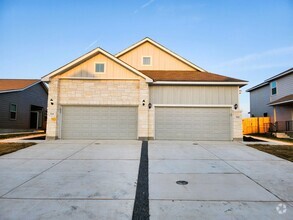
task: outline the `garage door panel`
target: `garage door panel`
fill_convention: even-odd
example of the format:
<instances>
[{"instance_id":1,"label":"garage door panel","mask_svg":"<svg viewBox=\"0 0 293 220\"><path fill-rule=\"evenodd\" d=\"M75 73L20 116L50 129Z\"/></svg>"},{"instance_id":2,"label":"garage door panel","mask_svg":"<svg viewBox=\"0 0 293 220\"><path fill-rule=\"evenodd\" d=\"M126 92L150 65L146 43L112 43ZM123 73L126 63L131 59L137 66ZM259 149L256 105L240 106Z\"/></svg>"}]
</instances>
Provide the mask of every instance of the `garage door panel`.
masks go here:
<instances>
[{"instance_id":1,"label":"garage door panel","mask_svg":"<svg viewBox=\"0 0 293 220\"><path fill-rule=\"evenodd\" d=\"M122 107L110 107L103 106L99 107L95 106L63 106L62 113L62 124L61 135L63 139L137 139L137 107L132 107L128 106Z\"/></svg>"},{"instance_id":2,"label":"garage door panel","mask_svg":"<svg viewBox=\"0 0 293 220\"><path fill-rule=\"evenodd\" d=\"M155 139L176 140L230 140L231 133L230 130L230 108L207 108L179 107L156 107L155 112Z\"/></svg>"}]
</instances>

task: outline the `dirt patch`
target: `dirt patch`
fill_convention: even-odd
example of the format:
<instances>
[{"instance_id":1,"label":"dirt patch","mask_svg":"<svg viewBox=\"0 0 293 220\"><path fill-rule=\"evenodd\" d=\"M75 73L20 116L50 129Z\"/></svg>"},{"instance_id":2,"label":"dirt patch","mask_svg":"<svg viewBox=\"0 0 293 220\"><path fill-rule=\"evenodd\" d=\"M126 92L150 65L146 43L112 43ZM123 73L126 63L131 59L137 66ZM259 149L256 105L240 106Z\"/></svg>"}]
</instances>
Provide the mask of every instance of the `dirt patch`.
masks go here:
<instances>
[{"instance_id":1,"label":"dirt patch","mask_svg":"<svg viewBox=\"0 0 293 220\"><path fill-rule=\"evenodd\" d=\"M287 145L272 145L254 144L249 144L246 146L252 147L261 151L274 155L283 159L285 159L289 161L293 162L293 146Z\"/></svg>"},{"instance_id":2,"label":"dirt patch","mask_svg":"<svg viewBox=\"0 0 293 220\"><path fill-rule=\"evenodd\" d=\"M22 149L29 147L36 144L37 143L33 143L29 142L31 143L0 143L0 156L2 155L11 153L19 150Z\"/></svg>"}]
</instances>

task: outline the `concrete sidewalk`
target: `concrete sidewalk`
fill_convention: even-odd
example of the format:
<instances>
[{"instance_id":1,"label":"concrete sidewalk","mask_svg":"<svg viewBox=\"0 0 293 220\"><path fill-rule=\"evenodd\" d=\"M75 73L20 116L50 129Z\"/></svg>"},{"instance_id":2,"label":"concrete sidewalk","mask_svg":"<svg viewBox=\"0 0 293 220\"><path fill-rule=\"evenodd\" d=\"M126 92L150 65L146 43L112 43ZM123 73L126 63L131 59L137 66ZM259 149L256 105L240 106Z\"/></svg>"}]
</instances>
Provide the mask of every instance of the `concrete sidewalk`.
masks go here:
<instances>
[{"instance_id":1,"label":"concrete sidewalk","mask_svg":"<svg viewBox=\"0 0 293 220\"><path fill-rule=\"evenodd\" d=\"M291 219L293 208L289 205L293 200L293 165L292 163L246 146L240 143L234 142L198 142L196 146L192 142L182 141L151 141L149 144L149 163L150 213L151 219L280 219ZM285 204L287 209L285 213L281 215L277 212L276 208L280 203ZM179 185L175 183L180 180L188 181L188 185Z\"/></svg>"},{"instance_id":2,"label":"concrete sidewalk","mask_svg":"<svg viewBox=\"0 0 293 220\"><path fill-rule=\"evenodd\" d=\"M0 157L0 177L1 181L0 188L0 219L111 219L131 219L135 195L141 145L141 141L49 141Z\"/></svg>"}]
</instances>

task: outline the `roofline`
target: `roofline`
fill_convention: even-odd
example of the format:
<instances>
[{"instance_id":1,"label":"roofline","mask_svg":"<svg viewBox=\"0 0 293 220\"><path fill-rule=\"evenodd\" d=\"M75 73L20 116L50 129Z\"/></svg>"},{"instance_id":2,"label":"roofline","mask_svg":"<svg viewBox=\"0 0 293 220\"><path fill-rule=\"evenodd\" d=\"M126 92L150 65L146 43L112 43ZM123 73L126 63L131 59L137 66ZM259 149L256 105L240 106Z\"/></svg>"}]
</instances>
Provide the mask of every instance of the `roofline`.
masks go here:
<instances>
[{"instance_id":1,"label":"roofline","mask_svg":"<svg viewBox=\"0 0 293 220\"><path fill-rule=\"evenodd\" d=\"M293 102L293 99L285 101L283 101L269 104L268 105L272 106L282 104Z\"/></svg>"},{"instance_id":2,"label":"roofline","mask_svg":"<svg viewBox=\"0 0 293 220\"><path fill-rule=\"evenodd\" d=\"M265 81L265 82L269 82L273 80L284 76L293 72L293 68L291 68L285 71L270 78L266 80Z\"/></svg>"},{"instance_id":3,"label":"roofline","mask_svg":"<svg viewBox=\"0 0 293 220\"><path fill-rule=\"evenodd\" d=\"M156 42L148 37L145 38L129 47L118 53L114 56L118 58L119 57L133 49L146 42L149 42L153 44L169 54L180 60L190 66L202 72L206 72L207 71L189 61L188 60L173 52L162 45Z\"/></svg>"},{"instance_id":4,"label":"roofline","mask_svg":"<svg viewBox=\"0 0 293 220\"><path fill-rule=\"evenodd\" d=\"M45 87L44 88L48 94L48 87L40 80L24 88L20 89L8 90L4 90L0 91L1 94L4 93L18 92L23 91L39 83L43 83L41 84Z\"/></svg>"},{"instance_id":5,"label":"roofline","mask_svg":"<svg viewBox=\"0 0 293 220\"><path fill-rule=\"evenodd\" d=\"M159 85L236 85L243 86L248 84L248 82L218 82L204 81L206 82L200 81L202 82L197 81L191 82L193 81L156 81L150 84Z\"/></svg>"},{"instance_id":6,"label":"roofline","mask_svg":"<svg viewBox=\"0 0 293 220\"><path fill-rule=\"evenodd\" d=\"M280 78L289 74L293 72L293 68L291 68L287 70L268 79L264 81L264 82L257 85L251 88L246 90L246 92L250 92L259 88L263 87L267 85L273 80L278 79L276 78Z\"/></svg>"},{"instance_id":7,"label":"roofline","mask_svg":"<svg viewBox=\"0 0 293 220\"><path fill-rule=\"evenodd\" d=\"M262 83L257 85L253 87L246 90L246 92L250 92L257 89L265 86L269 84L269 82L264 82Z\"/></svg>"},{"instance_id":8,"label":"roofline","mask_svg":"<svg viewBox=\"0 0 293 220\"><path fill-rule=\"evenodd\" d=\"M87 53L68 63L61 67L42 77L42 81L46 82L50 81L50 78L61 73L74 66L79 64L88 58L95 55L99 53L103 53L102 54L123 66L129 70L142 77L146 79L146 82L152 82L153 80L134 68L114 56L106 51L99 47Z\"/></svg>"}]
</instances>

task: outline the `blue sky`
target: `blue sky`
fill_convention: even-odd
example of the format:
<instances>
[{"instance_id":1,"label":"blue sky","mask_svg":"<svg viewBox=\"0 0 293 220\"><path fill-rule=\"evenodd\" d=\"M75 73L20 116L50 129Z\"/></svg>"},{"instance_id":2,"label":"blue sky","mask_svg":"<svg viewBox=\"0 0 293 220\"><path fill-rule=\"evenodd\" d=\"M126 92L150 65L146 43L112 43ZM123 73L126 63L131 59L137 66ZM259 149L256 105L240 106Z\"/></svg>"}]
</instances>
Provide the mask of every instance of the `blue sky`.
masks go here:
<instances>
[{"instance_id":1,"label":"blue sky","mask_svg":"<svg viewBox=\"0 0 293 220\"><path fill-rule=\"evenodd\" d=\"M99 46L114 54L147 36L158 42L208 71L233 77L248 80L250 84L242 89L241 106L245 116L249 109L249 95L244 92L247 88L262 82L266 79L293 66L293 0L214 0L181 1L171 0L102 1L86 0L0 0L0 78L39 78L92 49Z\"/></svg>"}]
</instances>

